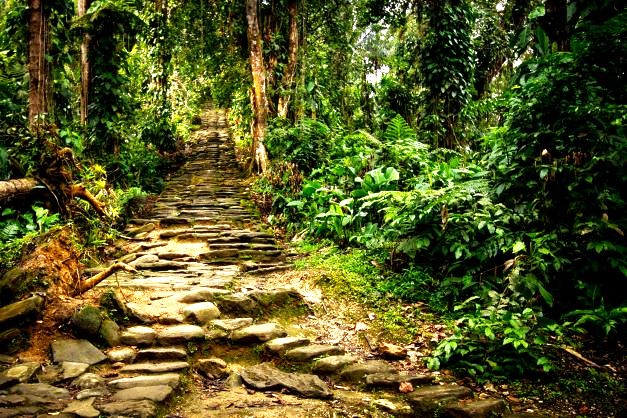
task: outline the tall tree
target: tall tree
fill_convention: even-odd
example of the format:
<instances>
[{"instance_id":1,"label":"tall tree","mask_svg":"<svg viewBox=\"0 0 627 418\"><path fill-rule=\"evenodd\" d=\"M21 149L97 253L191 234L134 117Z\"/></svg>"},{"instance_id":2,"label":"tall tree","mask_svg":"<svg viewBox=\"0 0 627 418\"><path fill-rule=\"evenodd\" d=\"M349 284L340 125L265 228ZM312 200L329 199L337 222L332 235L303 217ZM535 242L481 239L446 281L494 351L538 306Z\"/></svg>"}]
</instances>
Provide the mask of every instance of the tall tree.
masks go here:
<instances>
[{"instance_id":1,"label":"tall tree","mask_svg":"<svg viewBox=\"0 0 627 418\"><path fill-rule=\"evenodd\" d=\"M29 84L28 107L28 118L30 129L36 129L39 124L39 120L41 116L49 112L51 105L50 100L51 96L50 91L50 70L46 58L46 53L49 47L49 32L48 21L43 0L28 0L28 7L29 11L28 22L28 62Z\"/></svg>"},{"instance_id":2,"label":"tall tree","mask_svg":"<svg viewBox=\"0 0 627 418\"><path fill-rule=\"evenodd\" d=\"M80 121L83 126L87 126L88 113L89 93L91 73L89 57L89 52L91 39L91 35L87 32L83 34L83 38L81 44L80 69L81 67L81 84L80 107ZM79 18L83 17L90 5L91 0L78 0L78 5L77 9Z\"/></svg>"},{"instance_id":3,"label":"tall tree","mask_svg":"<svg viewBox=\"0 0 627 418\"><path fill-rule=\"evenodd\" d=\"M284 118L287 117L292 88L294 83L294 77L296 72L298 57L299 36L298 23L298 0L288 0L289 27L288 36L288 62L281 81L281 90L279 94L277 109L277 115Z\"/></svg>"},{"instance_id":4,"label":"tall tree","mask_svg":"<svg viewBox=\"0 0 627 418\"><path fill-rule=\"evenodd\" d=\"M258 172L265 172L268 162L267 154L264 143L267 128L268 108L268 102L266 88L266 77L263 56L261 34L259 25L257 0L247 0L246 5L247 30L250 61L253 84L253 91L251 97L254 118L252 132L253 139L251 149L253 157L251 164L251 170L256 168Z\"/></svg>"}]
</instances>

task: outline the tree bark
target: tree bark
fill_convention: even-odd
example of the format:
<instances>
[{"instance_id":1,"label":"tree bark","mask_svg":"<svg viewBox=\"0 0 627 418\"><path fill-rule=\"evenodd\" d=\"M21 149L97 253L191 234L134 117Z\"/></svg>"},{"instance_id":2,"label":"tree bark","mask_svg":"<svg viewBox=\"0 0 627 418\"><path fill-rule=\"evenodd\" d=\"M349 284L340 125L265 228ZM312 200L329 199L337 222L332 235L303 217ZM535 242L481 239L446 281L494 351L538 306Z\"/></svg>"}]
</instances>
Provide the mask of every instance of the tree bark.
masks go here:
<instances>
[{"instance_id":1,"label":"tree bark","mask_svg":"<svg viewBox=\"0 0 627 418\"><path fill-rule=\"evenodd\" d=\"M36 130L40 124L40 118L43 114L48 113L49 99L49 69L45 57L48 46L48 25L47 18L45 14L42 0L28 0L28 61L29 83L28 110L28 116L29 126L32 130Z\"/></svg>"},{"instance_id":2,"label":"tree bark","mask_svg":"<svg viewBox=\"0 0 627 418\"><path fill-rule=\"evenodd\" d=\"M257 0L246 0L247 31L251 69L253 84L253 93L254 99L252 103L254 117L253 132L253 138L251 150L252 156L251 171L255 169L262 174L267 168L268 160L264 142L267 126L268 104L266 89L266 84L265 69L263 60L261 36L258 17L257 6Z\"/></svg>"},{"instance_id":3,"label":"tree bark","mask_svg":"<svg viewBox=\"0 0 627 418\"><path fill-rule=\"evenodd\" d=\"M298 0L290 0L288 3L289 27L288 42L288 63L282 78L281 90L278 102L277 111L279 117L286 118L288 113L289 104L291 97L291 91L293 87L298 58L299 33L298 28Z\"/></svg>"},{"instance_id":4,"label":"tree bark","mask_svg":"<svg viewBox=\"0 0 627 418\"><path fill-rule=\"evenodd\" d=\"M3 202L11 199L11 198L29 194L36 186L40 184L38 180L31 178L24 178L22 179L17 179L5 181L0 181L0 202Z\"/></svg>"},{"instance_id":5,"label":"tree bark","mask_svg":"<svg viewBox=\"0 0 627 418\"><path fill-rule=\"evenodd\" d=\"M90 65L89 56L91 37L89 33L84 33L81 45L81 54L80 58L81 78L80 112L80 121L83 126L87 126L88 116L89 92L90 85L91 71ZM78 0L78 18L84 16L91 3L91 0Z\"/></svg>"}]
</instances>

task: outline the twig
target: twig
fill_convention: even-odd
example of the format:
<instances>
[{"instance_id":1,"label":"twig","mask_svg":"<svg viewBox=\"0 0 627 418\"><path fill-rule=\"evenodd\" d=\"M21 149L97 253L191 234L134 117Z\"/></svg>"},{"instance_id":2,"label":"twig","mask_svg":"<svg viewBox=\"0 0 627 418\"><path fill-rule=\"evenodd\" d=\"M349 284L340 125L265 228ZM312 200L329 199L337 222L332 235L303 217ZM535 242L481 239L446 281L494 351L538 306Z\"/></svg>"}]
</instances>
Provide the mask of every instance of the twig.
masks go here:
<instances>
[{"instance_id":1,"label":"twig","mask_svg":"<svg viewBox=\"0 0 627 418\"><path fill-rule=\"evenodd\" d=\"M588 359L584 357L579 353L573 349L567 346L561 346L560 348L567 353L576 358L580 360L591 367L595 368L602 369L603 367Z\"/></svg>"}]
</instances>

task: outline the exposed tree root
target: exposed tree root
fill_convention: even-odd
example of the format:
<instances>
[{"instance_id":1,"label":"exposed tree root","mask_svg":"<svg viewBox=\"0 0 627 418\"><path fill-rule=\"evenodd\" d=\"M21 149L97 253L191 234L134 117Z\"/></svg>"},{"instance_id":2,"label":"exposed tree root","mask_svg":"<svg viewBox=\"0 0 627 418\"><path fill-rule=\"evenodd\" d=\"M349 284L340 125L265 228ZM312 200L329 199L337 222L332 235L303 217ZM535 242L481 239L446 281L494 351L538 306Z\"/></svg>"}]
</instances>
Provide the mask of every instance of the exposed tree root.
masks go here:
<instances>
[{"instance_id":1,"label":"exposed tree root","mask_svg":"<svg viewBox=\"0 0 627 418\"><path fill-rule=\"evenodd\" d=\"M73 293L73 297L79 295L91 289L108 277L115 273L119 271L125 271L133 273L137 273L137 270L127 264L119 262L110 266L105 270L86 280L81 281L79 285Z\"/></svg>"}]
</instances>

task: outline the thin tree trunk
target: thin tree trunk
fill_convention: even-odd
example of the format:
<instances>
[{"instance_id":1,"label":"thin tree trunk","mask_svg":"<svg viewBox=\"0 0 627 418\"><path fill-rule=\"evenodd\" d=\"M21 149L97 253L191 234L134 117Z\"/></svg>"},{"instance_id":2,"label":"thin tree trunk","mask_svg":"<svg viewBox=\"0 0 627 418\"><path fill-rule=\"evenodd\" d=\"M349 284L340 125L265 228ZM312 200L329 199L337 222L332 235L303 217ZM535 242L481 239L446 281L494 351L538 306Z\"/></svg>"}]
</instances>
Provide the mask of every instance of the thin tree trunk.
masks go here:
<instances>
[{"instance_id":1,"label":"thin tree trunk","mask_svg":"<svg viewBox=\"0 0 627 418\"><path fill-rule=\"evenodd\" d=\"M288 44L288 63L286 67L285 72L282 78L282 86L278 102L278 116L283 118L287 117L290 99L291 99L291 91L293 87L298 58L299 33L298 28L298 0L290 0L288 3L289 25Z\"/></svg>"},{"instance_id":2,"label":"thin tree trunk","mask_svg":"<svg viewBox=\"0 0 627 418\"><path fill-rule=\"evenodd\" d=\"M84 33L81 45L81 54L80 58L81 70L81 84L80 107L80 121L83 126L87 126L88 116L89 92L90 85L91 71L90 67L89 54L91 38L90 34ZM91 3L91 0L78 0L78 18L84 16Z\"/></svg>"},{"instance_id":3,"label":"thin tree trunk","mask_svg":"<svg viewBox=\"0 0 627 418\"><path fill-rule=\"evenodd\" d=\"M18 179L3 181L0 182L0 202L4 202L18 196L27 195L32 192L33 189L40 184L38 180L31 178L24 178L22 179Z\"/></svg>"},{"instance_id":4,"label":"thin tree trunk","mask_svg":"<svg viewBox=\"0 0 627 418\"><path fill-rule=\"evenodd\" d=\"M255 120L253 134L252 153L253 157L251 165L251 170L256 168L259 173L263 173L266 170L268 162L264 141L267 128L268 101L267 99L265 69L263 61L261 35L259 27L257 8L257 0L247 0L246 5L247 29L253 87L254 99L252 103L254 116Z\"/></svg>"},{"instance_id":5,"label":"thin tree trunk","mask_svg":"<svg viewBox=\"0 0 627 418\"><path fill-rule=\"evenodd\" d=\"M39 125L38 119L48 111L49 100L48 95L49 85L48 68L45 57L47 49L47 38L48 34L47 21L44 11L42 0L28 0L29 13L28 28L28 61L29 83L28 110L28 119L30 128L36 130Z\"/></svg>"}]
</instances>

